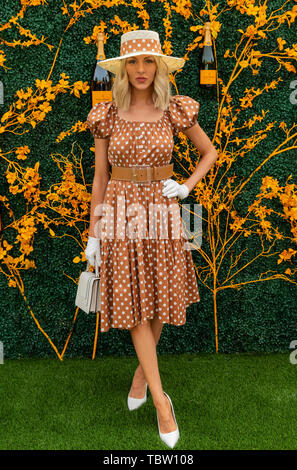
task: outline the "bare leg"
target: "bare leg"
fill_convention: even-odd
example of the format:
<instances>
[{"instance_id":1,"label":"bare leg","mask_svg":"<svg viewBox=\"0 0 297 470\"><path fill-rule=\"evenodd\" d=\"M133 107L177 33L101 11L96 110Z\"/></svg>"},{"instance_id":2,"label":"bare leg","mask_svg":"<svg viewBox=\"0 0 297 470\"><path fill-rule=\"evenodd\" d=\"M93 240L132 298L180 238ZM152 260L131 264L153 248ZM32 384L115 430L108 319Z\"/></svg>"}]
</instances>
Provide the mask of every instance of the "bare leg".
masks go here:
<instances>
[{"instance_id":1,"label":"bare leg","mask_svg":"<svg viewBox=\"0 0 297 470\"><path fill-rule=\"evenodd\" d=\"M160 429L161 433L166 433L174 431L177 428L172 414L170 404L166 396L164 395L160 378L158 364L155 339L153 333L150 322L146 322L148 323L140 324L130 330L133 343L139 360L143 370L146 381L147 382L158 414Z\"/></svg>"},{"instance_id":2,"label":"bare leg","mask_svg":"<svg viewBox=\"0 0 297 470\"><path fill-rule=\"evenodd\" d=\"M145 395L145 391L146 381L143 370L141 364L139 364L135 371L129 395L134 398L141 398ZM163 325L156 316L150 320L151 327L155 341L156 347L162 332Z\"/></svg>"}]
</instances>

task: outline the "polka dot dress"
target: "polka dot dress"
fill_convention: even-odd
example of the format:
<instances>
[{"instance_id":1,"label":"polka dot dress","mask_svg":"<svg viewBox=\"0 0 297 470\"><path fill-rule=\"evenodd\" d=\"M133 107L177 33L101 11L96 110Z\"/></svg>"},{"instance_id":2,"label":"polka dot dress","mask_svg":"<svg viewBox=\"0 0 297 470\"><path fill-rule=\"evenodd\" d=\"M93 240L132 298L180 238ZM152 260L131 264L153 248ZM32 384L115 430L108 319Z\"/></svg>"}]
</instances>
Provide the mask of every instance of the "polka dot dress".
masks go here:
<instances>
[{"instance_id":1,"label":"polka dot dress","mask_svg":"<svg viewBox=\"0 0 297 470\"><path fill-rule=\"evenodd\" d=\"M184 325L186 321L186 308L191 304L200 300L195 270L192 258L191 250L184 248L187 244L180 213L177 196L169 198L162 195L163 180L150 182L139 182L109 179L105 193L104 202L109 209L104 213L105 225L105 234L101 242L101 263L100 267L101 287L101 315L100 330L105 333L111 328L130 329L157 316L160 322L176 325ZM119 117L115 103L110 101L101 102L94 105L87 117L87 125L95 138L109 138L108 153L109 164L116 166L132 166L137 165L162 166L170 163L174 146L173 137L182 131L193 126L197 121L199 103L189 96L175 95L161 118L153 122L125 120ZM137 224L132 222L137 215ZM139 209L133 210L136 205Z\"/></svg>"}]
</instances>

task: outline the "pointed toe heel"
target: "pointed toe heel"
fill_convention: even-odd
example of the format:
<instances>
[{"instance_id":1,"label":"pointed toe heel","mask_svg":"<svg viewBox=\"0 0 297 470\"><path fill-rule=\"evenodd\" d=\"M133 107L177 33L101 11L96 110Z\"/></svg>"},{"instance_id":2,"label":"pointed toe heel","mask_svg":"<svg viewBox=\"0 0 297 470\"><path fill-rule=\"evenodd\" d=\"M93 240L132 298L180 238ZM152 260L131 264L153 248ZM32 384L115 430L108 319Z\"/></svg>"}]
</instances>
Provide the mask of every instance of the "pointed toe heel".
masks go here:
<instances>
[{"instance_id":1,"label":"pointed toe heel","mask_svg":"<svg viewBox=\"0 0 297 470\"><path fill-rule=\"evenodd\" d=\"M127 402L128 408L131 412L132 411L138 408L144 404L147 400L147 382L146 385L145 396L142 398L134 398L129 396L129 394L128 393Z\"/></svg>"},{"instance_id":2,"label":"pointed toe heel","mask_svg":"<svg viewBox=\"0 0 297 470\"><path fill-rule=\"evenodd\" d=\"M164 392L170 403L175 423L176 423L177 429L171 432L167 433L161 433L160 430L158 416L158 412L157 415L157 419L159 435L161 439L168 447L173 448L179 439L180 435L179 428L176 421L174 410L170 397Z\"/></svg>"}]
</instances>

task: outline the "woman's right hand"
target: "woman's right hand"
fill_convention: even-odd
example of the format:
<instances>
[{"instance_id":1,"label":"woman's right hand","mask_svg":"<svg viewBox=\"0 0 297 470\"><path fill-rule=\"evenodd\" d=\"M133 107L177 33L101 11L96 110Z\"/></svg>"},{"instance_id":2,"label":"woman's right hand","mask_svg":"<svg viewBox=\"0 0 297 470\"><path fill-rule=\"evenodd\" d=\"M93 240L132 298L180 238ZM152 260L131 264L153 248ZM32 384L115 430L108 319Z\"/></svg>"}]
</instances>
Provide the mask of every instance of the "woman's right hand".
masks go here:
<instances>
[{"instance_id":1,"label":"woman's right hand","mask_svg":"<svg viewBox=\"0 0 297 470\"><path fill-rule=\"evenodd\" d=\"M88 239L87 245L85 250L85 254L86 258L91 266L95 266L95 261L99 267L101 263L100 242L100 238L97 238L89 236Z\"/></svg>"}]
</instances>

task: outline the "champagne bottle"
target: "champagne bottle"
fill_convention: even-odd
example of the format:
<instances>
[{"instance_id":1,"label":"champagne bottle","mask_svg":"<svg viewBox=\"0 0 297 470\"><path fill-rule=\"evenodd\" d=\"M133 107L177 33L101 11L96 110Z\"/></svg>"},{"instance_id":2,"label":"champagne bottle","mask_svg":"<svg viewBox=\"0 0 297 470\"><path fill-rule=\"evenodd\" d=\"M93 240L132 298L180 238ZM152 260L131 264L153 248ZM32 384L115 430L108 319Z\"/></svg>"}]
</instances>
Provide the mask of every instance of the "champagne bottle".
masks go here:
<instances>
[{"instance_id":1,"label":"champagne bottle","mask_svg":"<svg viewBox=\"0 0 297 470\"><path fill-rule=\"evenodd\" d=\"M104 33L99 31L97 38L97 51L96 62L95 66L93 70L91 81L91 106L93 107L96 103L104 101L112 101L112 86L113 80L111 72L108 71L100 67L100 60L104 60L106 58L104 52Z\"/></svg>"},{"instance_id":2,"label":"champagne bottle","mask_svg":"<svg viewBox=\"0 0 297 470\"><path fill-rule=\"evenodd\" d=\"M211 23L206 21L204 30L205 32L203 45L200 58L200 86L203 88L213 88L216 84L217 73L214 56L212 43L211 30Z\"/></svg>"}]
</instances>

